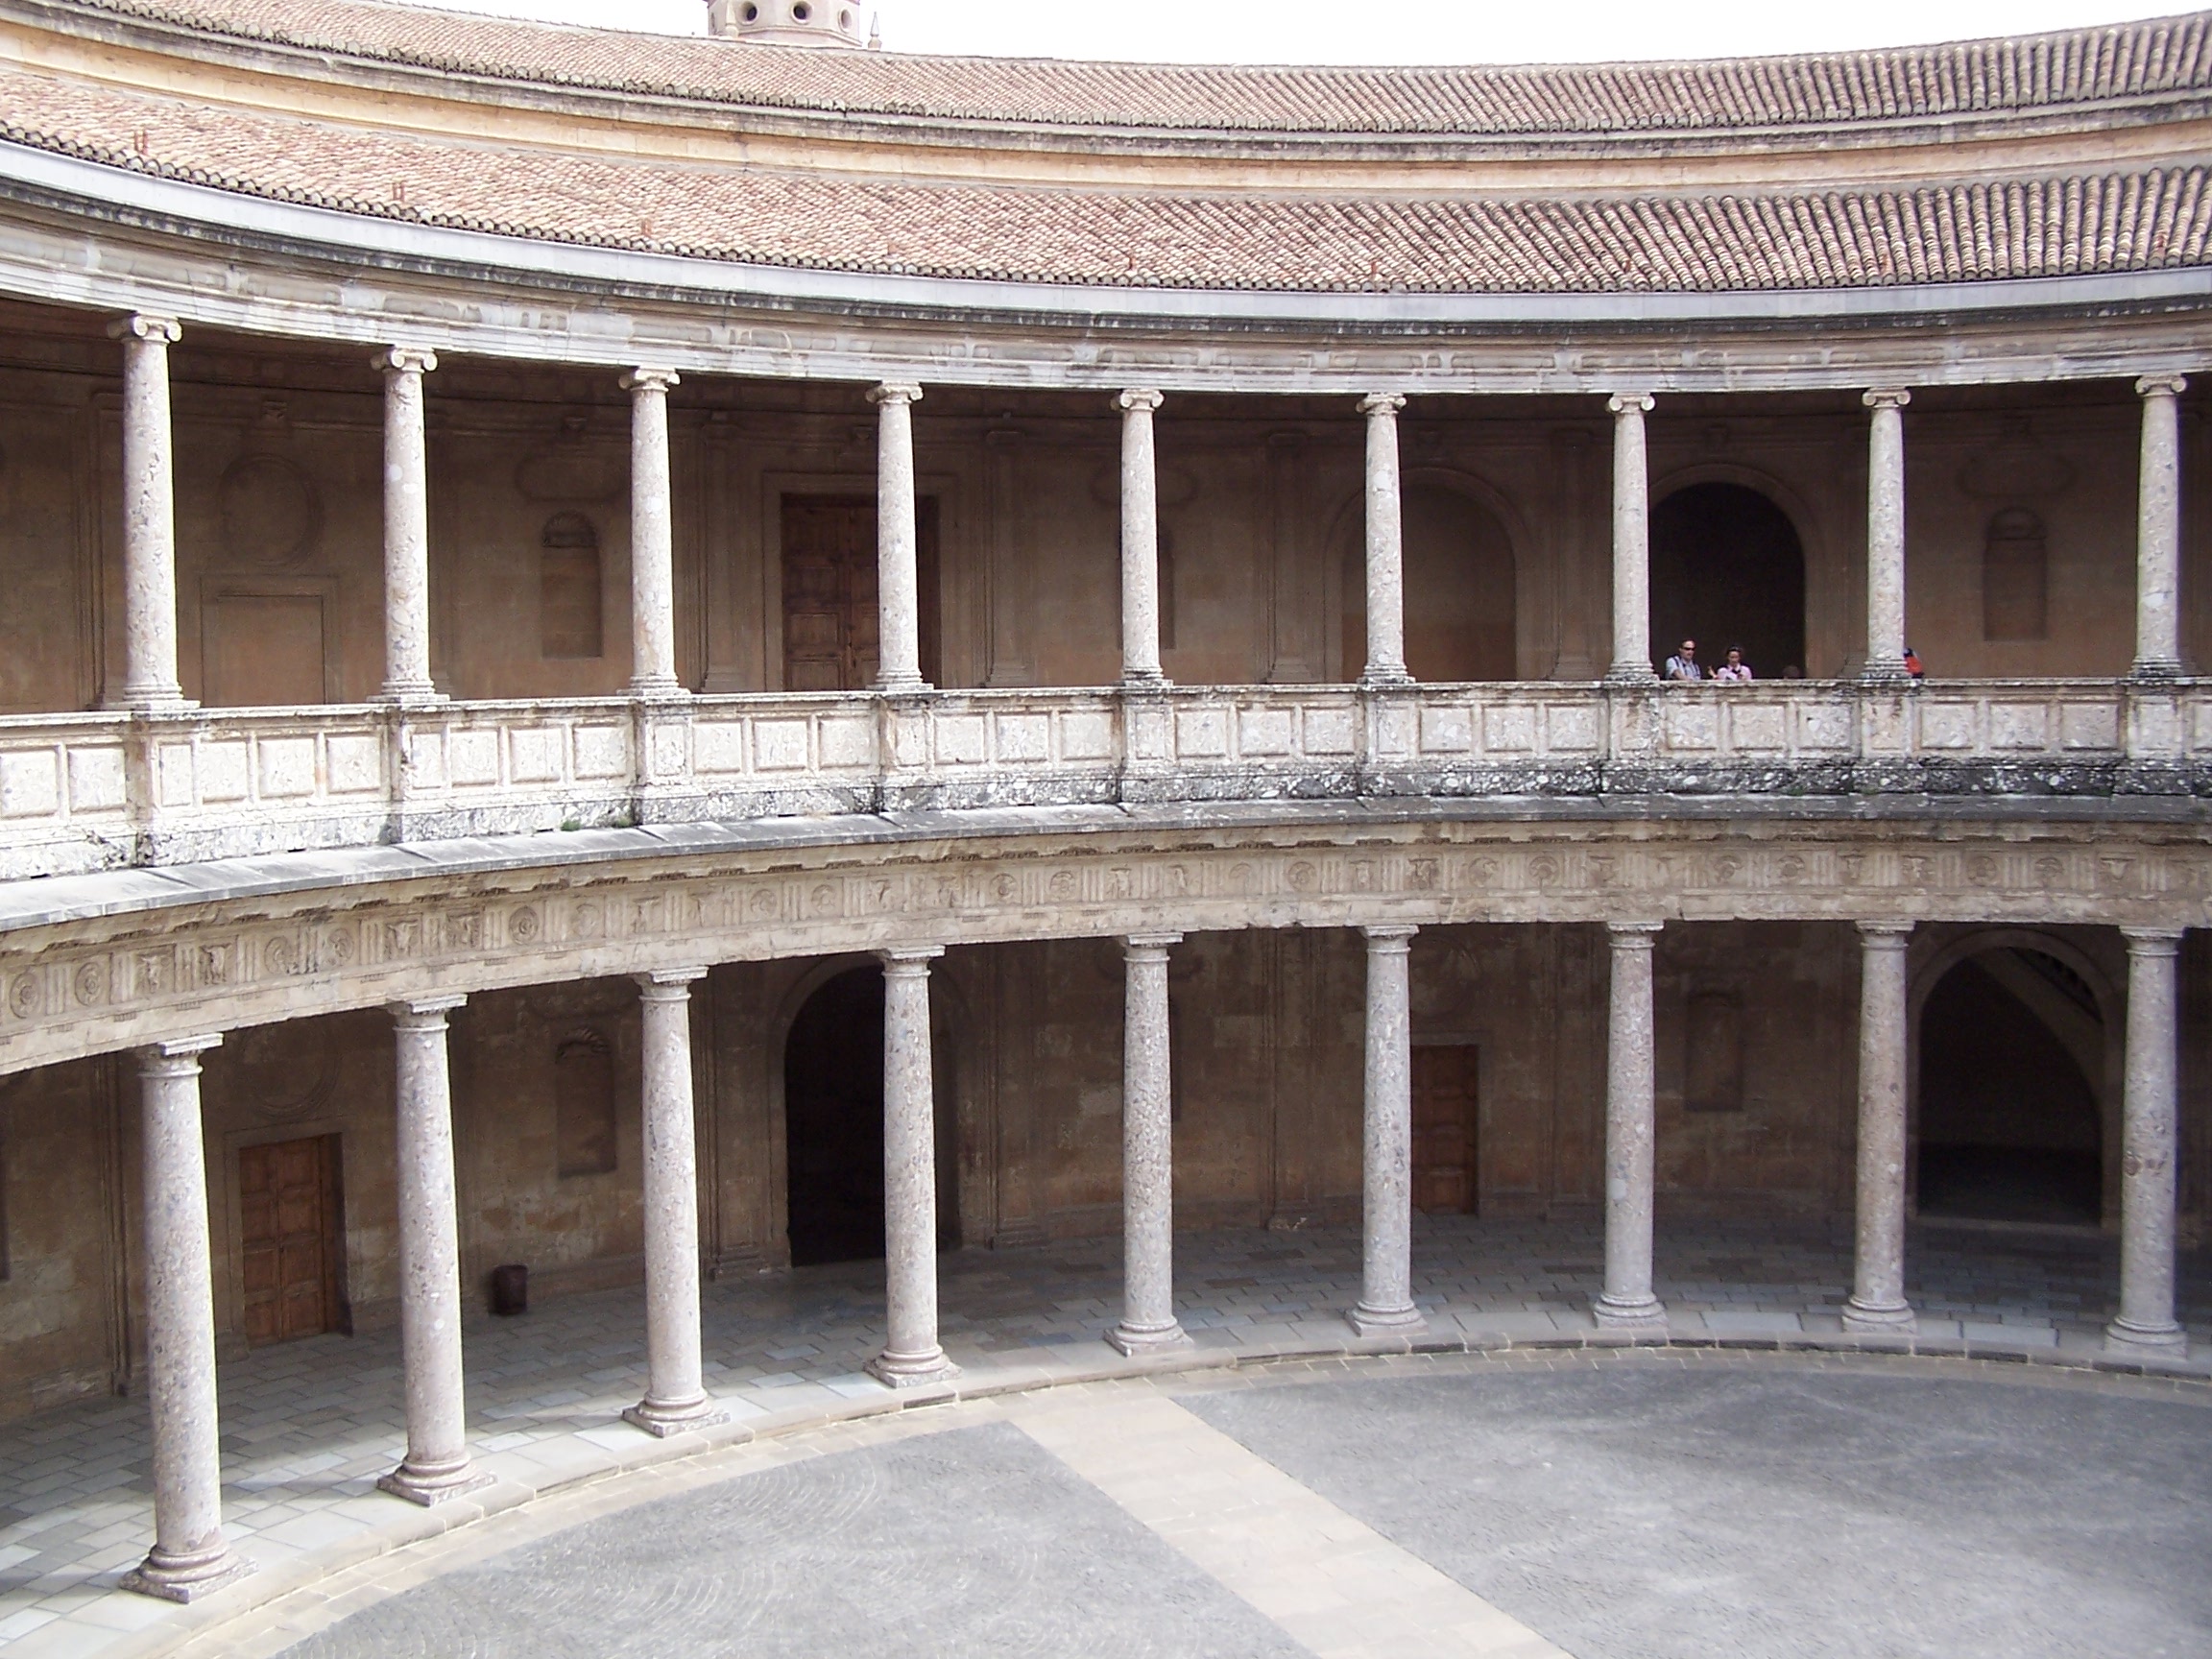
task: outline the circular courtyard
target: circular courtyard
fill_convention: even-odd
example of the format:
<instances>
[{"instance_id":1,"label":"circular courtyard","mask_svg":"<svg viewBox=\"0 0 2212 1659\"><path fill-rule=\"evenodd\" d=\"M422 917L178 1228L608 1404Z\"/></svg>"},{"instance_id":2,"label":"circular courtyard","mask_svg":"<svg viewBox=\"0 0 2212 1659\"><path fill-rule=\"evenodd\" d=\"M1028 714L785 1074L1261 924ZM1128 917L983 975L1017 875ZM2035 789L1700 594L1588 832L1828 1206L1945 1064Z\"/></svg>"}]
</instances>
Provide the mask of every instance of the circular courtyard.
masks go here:
<instances>
[{"instance_id":1,"label":"circular courtyard","mask_svg":"<svg viewBox=\"0 0 2212 1659\"><path fill-rule=\"evenodd\" d=\"M1571 1654L1582 1659L1727 1655L2196 1655L2212 1648L2212 1389L2039 1365L1648 1348L1286 1363L1066 1387L930 1407L740 1446L575 1489L356 1568L201 1636L185 1649L326 1659L441 1656L951 1654Z\"/></svg>"}]
</instances>

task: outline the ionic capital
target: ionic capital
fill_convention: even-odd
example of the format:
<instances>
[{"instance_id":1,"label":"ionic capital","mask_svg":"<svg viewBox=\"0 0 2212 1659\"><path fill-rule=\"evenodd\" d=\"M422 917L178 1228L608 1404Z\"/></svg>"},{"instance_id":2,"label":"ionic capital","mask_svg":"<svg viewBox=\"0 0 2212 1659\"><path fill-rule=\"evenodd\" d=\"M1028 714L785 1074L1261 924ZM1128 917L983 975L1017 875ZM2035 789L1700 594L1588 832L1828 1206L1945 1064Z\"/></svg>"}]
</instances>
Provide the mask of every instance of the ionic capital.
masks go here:
<instances>
[{"instance_id":1,"label":"ionic capital","mask_svg":"<svg viewBox=\"0 0 2212 1659\"><path fill-rule=\"evenodd\" d=\"M703 966L658 970L635 975L646 1000L682 1000L688 997L688 985L708 975L709 969Z\"/></svg>"},{"instance_id":2,"label":"ionic capital","mask_svg":"<svg viewBox=\"0 0 2212 1659\"><path fill-rule=\"evenodd\" d=\"M446 1015L467 1003L466 994L447 994L415 998L397 999L386 1005L399 1030L413 1032L437 1032L446 1029Z\"/></svg>"},{"instance_id":3,"label":"ionic capital","mask_svg":"<svg viewBox=\"0 0 2212 1659\"><path fill-rule=\"evenodd\" d=\"M680 382L680 376L674 369L637 367L622 374L618 382L621 389L632 393L642 392L664 394Z\"/></svg>"},{"instance_id":4,"label":"ionic capital","mask_svg":"<svg viewBox=\"0 0 2212 1659\"><path fill-rule=\"evenodd\" d=\"M882 950L877 952L887 975L909 976L927 974L929 962L945 955L945 948L941 946L924 946Z\"/></svg>"},{"instance_id":5,"label":"ionic capital","mask_svg":"<svg viewBox=\"0 0 2212 1659\"><path fill-rule=\"evenodd\" d=\"M1125 412L1143 411L1148 413L1157 410L1164 401L1164 396L1159 390L1148 388L1133 388L1118 392L1114 400L1114 406Z\"/></svg>"},{"instance_id":6,"label":"ionic capital","mask_svg":"<svg viewBox=\"0 0 2212 1659\"><path fill-rule=\"evenodd\" d=\"M1358 412L1372 419L1379 417L1392 417L1406 406L1407 398L1403 395L1392 393L1375 393L1362 397L1358 405Z\"/></svg>"},{"instance_id":7,"label":"ionic capital","mask_svg":"<svg viewBox=\"0 0 2212 1659\"><path fill-rule=\"evenodd\" d=\"M1611 947L1615 950L1651 950L1665 924L1658 920L1623 920L1606 922Z\"/></svg>"},{"instance_id":8,"label":"ionic capital","mask_svg":"<svg viewBox=\"0 0 2212 1659\"><path fill-rule=\"evenodd\" d=\"M870 389L866 396L869 402L879 405L907 405L922 399L924 393L919 384L884 382Z\"/></svg>"},{"instance_id":9,"label":"ionic capital","mask_svg":"<svg viewBox=\"0 0 2212 1659\"><path fill-rule=\"evenodd\" d=\"M1909 947L1915 924L1910 922L1883 921L1861 921L1856 924L1865 950L1903 950Z\"/></svg>"},{"instance_id":10,"label":"ionic capital","mask_svg":"<svg viewBox=\"0 0 2212 1659\"><path fill-rule=\"evenodd\" d=\"M1871 409L1890 408L1900 409L1911 401L1911 395L1909 389L1900 388L1870 389L1863 393L1862 402Z\"/></svg>"},{"instance_id":11,"label":"ionic capital","mask_svg":"<svg viewBox=\"0 0 2212 1659\"><path fill-rule=\"evenodd\" d=\"M1122 941L1126 961L1165 960L1168 949L1182 942L1184 935L1179 932L1151 932L1125 936Z\"/></svg>"},{"instance_id":12,"label":"ionic capital","mask_svg":"<svg viewBox=\"0 0 2212 1659\"><path fill-rule=\"evenodd\" d=\"M2187 382L2184 376L2178 373L2160 373L2142 376L2135 382L2134 391L2140 397L2177 397L2185 390Z\"/></svg>"},{"instance_id":13,"label":"ionic capital","mask_svg":"<svg viewBox=\"0 0 2212 1659\"><path fill-rule=\"evenodd\" d=\"M1644 393L1625 393L1609 396L1606 408L1616 417L1642 416L1650 412L1655 407L1655 399L1651 395Z\"/></svg>"},{"instance_id":14,"label":"ionic capital","mask_svg":"<svg viewBox=\"0 0 2212 1659\"><path fill-rule=\"evenodd\" d=\"M387 373L419 374L434 371L438 365L435 352L427 349L392 346L378 350L371 359L371 367Z\"/></svg>"},{"instance_id":15,"label":"ionic capital","mask_svg":"<svg viewBox=\"0 0 2212 1659\"><path fill-rule=\"evenodd\" d=\"M2129 956L2169 957L2176 954L2183 937L2183 929L2124 926L2121 930L2127 940Z\"/></svg>"},{"instance_id":16,"label":"ionic capital","mask_svg":"<svg viewBox=\"0 0 2212 1659\"><path fill-rule=\"evenodd\" d=\"M173 317L156 314L134 313L111 321L108 326L108 334L112 340L139 339L166 346L177 342L180 337L180 323Z\"/></svg>"},{"instance_id":17,"label":"ionic capital","mask_svg":"<svg viewBox=\"0 0 2212 1659\"><path fill-rule=\"evenodd\" d=\"M1400 950L1407 949L1410 940L1420 930L1414 925L1391 923L1360 926L1359 930L1366 940L1370 952L1388 951L1394 947Z\"/></svg>"}]
</instances>

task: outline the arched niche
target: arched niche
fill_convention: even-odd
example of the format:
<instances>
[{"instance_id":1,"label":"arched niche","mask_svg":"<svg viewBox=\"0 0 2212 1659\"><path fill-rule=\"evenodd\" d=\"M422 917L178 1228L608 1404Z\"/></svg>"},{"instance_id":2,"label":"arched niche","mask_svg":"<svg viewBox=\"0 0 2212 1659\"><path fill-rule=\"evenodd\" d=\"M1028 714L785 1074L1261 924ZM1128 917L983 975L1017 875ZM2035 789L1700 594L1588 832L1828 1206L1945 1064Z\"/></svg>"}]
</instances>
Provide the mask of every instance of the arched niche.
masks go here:
<instances>
[{"instance_id":1,"label":"arched niche","mask_svg":"<svg viewBox=\"0 0 2212 1659\"><path fill-rule=\"evenodd\" d=\"M1719 665L1730 646L1741 646L1745 661L1762 679L1783 678L1791 667L1802 673L1806 661L1806 562L1803 544L1790 514L1761 491L1731 480L1707 479L1684 484L1660 499L1652 512L1649 536L1650 639L1654 657L1663 661L1686 637L1697 641L1698 659L1709 670Z\"/></svg>"},{"instance_id":2,"label":"arched niche","mask_svg":"<svg viewBox=\"0 0 2212 1659\"><path fill-rule=\"evenodd\" d=\"M1518 677L1516 561L1512 538L1501 515L1455 480L1417 475L1407 478L1402 493L1406 656L1408 671L1421 682L1509 681ZM1341 659L1343 679L1357 680L1366 661L1364 523L1357 502L1340 539L1347 544L1341 567Z\"/></svg>"}]
</instances>

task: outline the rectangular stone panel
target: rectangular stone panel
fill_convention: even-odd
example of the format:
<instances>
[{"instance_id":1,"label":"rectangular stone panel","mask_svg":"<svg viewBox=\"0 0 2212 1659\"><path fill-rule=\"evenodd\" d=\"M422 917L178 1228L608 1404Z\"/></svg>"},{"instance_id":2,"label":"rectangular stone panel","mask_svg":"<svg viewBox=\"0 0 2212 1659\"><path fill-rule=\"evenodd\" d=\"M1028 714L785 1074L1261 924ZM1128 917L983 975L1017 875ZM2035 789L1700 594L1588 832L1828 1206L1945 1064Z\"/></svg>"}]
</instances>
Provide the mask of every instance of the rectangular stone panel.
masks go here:
<instances>
[{"instance_id":1,"label":"rectangular stone panel","mask_svg":"<svg viewBox=\"0 0 2212 1659\"><path fill-rule=\"evenodd\" d=\"M1044 713L1000 714L995 721L993 734L997 758L1006 762L1045 763L1050 759L1051 718Z\"/></svg>"},{"instance_id":2,"label":"rectangular stone panel","mask_svg":"<svg viewBox=\"0 0 2212 1659\"><path fill-rule=\"evenodd\" d=\"M373 733L335 733L326 742L327 787L333 795L373 793L383 788L383 737Z\"/></svg>"},{"instance_id":3,"label":"rectangular stone panel","mask_svg":"<svg viewBox=\"0 0 2212 1659\"><path fill-rule=\"evenodd\" d=\"M854 768L872 765L875 759L875 737L873 721L869 718L849 716L824 717L819 724L820 762L827 768Z\"/></svg>"},{"instance_id":4,"label":"rectangular stone panel","mask_svg":"<svg viewBox=\"0 0 2212 1659\"><path fill-rule=\"evenodd\" d=\"M67 769L70 809L78 814L119 810L127 804L125 757L119 749L73 747L68 751Z\"/></svg>"},{"instance_id":5,"label":"rectangular stone panel","mask_svg":"<svg viewBox=\"0 0 2212 1659\"><path fill-rule=\"evenodd\" d=\"M1227 721L1222 710L1214 709L1178 709L1175 718L1175 751L1178 757L1186 758L1225 758L1229 753Z\"/></svg>"},{"instance_id":6,"label":"rectangular stone panel","mask_svg":"<svg viewBox=\"0 0 2212 1659\"><path fill-rule=\"evenodd\" d=\"M508 743L510 777L515 783L558 781L562 775L563 733L557 728L531 728L510 732Z\"/></svg>"},{"instance_id":7,"label":"rectangular stone panel","mask_svg":"<svg viewBox=\"0 0 2212 1659\"><path fill-rule=\"evenodd\" d=\"M2039 702L2027 704L1997 701L1992 703L1989 714L1991 746L2000 751L2039 751L2049 747L2049 709Z\"/></svg>"},{"instance_id":8,"label":"rectangular stone panel","mask_svg":"<svg viewBox=\"0 0 2212 1659\"><path fill-rule=\"evenodd\" d=\"M1426 705L1420 709L1419 743L1423 753L1461 755L1469 753L1474 745L1474 712L1465 706L1446 705Z\"/></svg>"},{"instance_id":9,"label":"rectangular stone panel","mask_svg":"<svg viewBox=\"0 0 2212 1659\"><path fill-rule=\"evenodd\" d=\"M742 721L713 721L695 724L693 731L694 767L703 776L728 776L744 773L746 767L744 735L745 727Z\"/></svg>"},{"instance_id":10,"label":"rectangular stone panel","mask_svg":"<svg viewBox=\"0 0 2212 1659\"><path fill-rule=\"evenodd\" d=\"M1348 707L1306 708L1303 716L1303 750L1309 757L1341 757L1355 754L1357 746L1357 724L1355 712Z\"/></svg>"},{"instance_id":11,"label":"rectangular stone panel","mask_svg":"<svg viewBox=\"0 0 2212 1659\"><path fill-rule=\"evenodd\" d=\"M1919 707L1919 742L1922 750L1944 752L1965 751L1972 748L1977 721L1975 706L1966 703L1929 701Z\"/></svg>"},{"instance_id":12,"label":"rectangular stone panel","mask_svg":"<svg viewBox=\"0 0 2212 1659\"><path fill-rule=\"evenodd\" d=\"M1295 721L1293 711L1285 708L1266 707L1240 710L1238 717L1238 748L1241 755L1252 757L1287 757L1293 752L1295 737Z\"/></svg>"},{"instance_id":13,"label":"rectangular stone panel","mask_svg":"<svg viewBox=\"0 0 2212 1659\"><path fill-rule=\"evenodd\" d=\"M55 815L61 805L59 754L51 748L0 755L0 817L16 818L48 817Z\"/></svg>"},{"instance_id":14,"label":"rectangular stone panel","mask_svg":"<svg viewBox=\"0 0 2212 1659\"><path fill-rule=\"evenodd\" d=\"M2069 750L2113 750L2119 746L2119 709L2114 703L2086 704L2069 703L2060 706L2061 746Z\"/></svg>"},{"instance_id":15,"label":"rectangular stone panel","mask_svg":"<svg viewBox=\"0 0 2212 1659\"><path fill-rule=\"evenodd\" d=\"M932 721L932 757L938 764L977 765L985 759L986 731L984 717L974 714L943 715Z\"/></svg>"},{"instance_id":16,"label":"rectangular stone panel","mask_svg":"<svg viewBox=\"0 0 2212 1659\"><path fill-rule=\"evenodd\" d=\"M1493 706L1482 710L1482 748L1489 754L1531 754L1537 749L1537 729L1536 710L1532 709Z\"/></svg>"},{"instance_id":17,"label":"rectangular stone panel","mask_svg":"<svg viewBox=\"0 0 2212 1659\"><path fill-rule=\"evenodd\" d=\"M316 740L311 736L263 739L258 745L258 793L262 799L304 799L316 794Z\"/></svg>"},{"instance_id":18,"label":"rectangular stone panel","mask_svg":"<svg viewBox=\"0 0 2212 1659\"><path fill-rule=\"evenodd\" d=\"M1731 748L1738 753L1779 754L1787 748L1785 710L1780 706L1749 703L1729 705L1728 725Z\"/></svg>"},{"instance_id":19,"label":"rectangular stone panel","mask_svg":"<svg viewBox=\"0 0 2212 1659\"><path fill-rule=\"evenodd\" d=\"M455 787L479 787L496 784L499 781L500 733L494 730L451 731L446 737L450 781Z\"/></svg>"},{"instance_id":20,"label":"rectangular stone panel","mask_svg":"<svg viewBox=\"0 0 2212 1659\"><path fill-rule=\"evenodd\" d=\"M235 802L247 799L251 791L251 772L248 746L244 741L230 742L206 742L190 751L190 767L197 800L203 803Z\"/></svg>"},{"instance_id":21,"label":"rectangular stone panel","mask_svg":"<svg viewBox=\"0 0 2212 1659\"><path fill-rule=\"evenodd\" d=\"M804 769L808 763L809 723L803 720L759 720L754 726L755 765L762 772L778 772Z\"/></svg>"},{"instance_id":22,"label":"rectangular stone panel","mask_svg":"<svg viewBox=\"0 0 2212 1659\"><path fill-rule=\"evenodd\" d=\"M1081 710L1066 714L1059 719L1060 754L1065 760L1107 760L1113 757L1113 717L1105 710Z\"/></svg>"},{"instance_id":23,"label":"rectangular stone panel","mask_svg":"<svg viewBox=\"0 0 2212 1659\"><path fill-rule=\"evenodd\" d=\"M609 726L584 726L575 729L573 733L575 777L589 779L627 778L632 768L630 733L626 727Z\"/></svg>"}]
</instances>

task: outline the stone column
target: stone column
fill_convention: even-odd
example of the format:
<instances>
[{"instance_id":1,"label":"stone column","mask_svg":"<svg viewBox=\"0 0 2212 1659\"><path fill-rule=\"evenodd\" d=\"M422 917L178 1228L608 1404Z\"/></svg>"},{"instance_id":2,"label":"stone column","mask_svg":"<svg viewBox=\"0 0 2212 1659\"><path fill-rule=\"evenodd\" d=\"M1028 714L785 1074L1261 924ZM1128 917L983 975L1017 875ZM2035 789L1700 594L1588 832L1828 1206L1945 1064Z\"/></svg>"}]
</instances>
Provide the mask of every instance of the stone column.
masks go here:
<instances>
[{"instance_id":1,"label":"stone column","mask_svg":"<svg viewBox=\"0 0 2212 1659\"><path fill-rule=\"evenodd\" d=\"M1655 1110L1654 1068L1653 951L1662 924L1654 922L1608 923L1611 951L1605 1160L1606 1193L1604 1286L1592 1310L1601 1327L1664 1331L1665 1310L1652 1291Z\"/></svg>"},{"instance_id":2,"label":"stone column","mask_svg":"<svg viewBox=\"0 0 2212 1659\"><path fill-rule=\"evenodd\" d=\"M1905 661L1905 454L1901 412L1911 397L1906 389L1865 391L1862 400L1872 412L1869 443L1867 537L1867 645L1863 679L1872 682L1894 684L1908 679Z\"/></svg>"},{"instance_id":3,"label":"stone column","mask_svg":"<svg viewBox=\"0 0 2212 1659\"><path fill-rule=\"evenodd\" d=\"M2117 1353L2176 1357L2187 1354L2187 1337L2175 1317L2176 1170L2177 961L2181 933L2174 929L2126 928L2129 966L2125 1063L2122 1196L2121 1308L2106 1329L2105 1349Z\"/></svg>"},{"instance_id":4,"label":"stone column","mask_svg":"<svg viewBox=\"0 0 2212 1659\"><path fill-rule=\"evenodd\" d=\"M211 1035L158 1045L141 1051L145 1257L146 1390L151 1413L156 1541L146 1559L122 1579L123 1587L174 1601L191 1601L252 1570L228 1546L222 1529L217 1390L207 1196L200 1094L200 1054L222 1041Z\"/></svg>"},{"instance_id":5,"label":"stone column","mask_svg":"<svg viewBox=\"0 0 2212 1659\"><path fill-rule=\"evenodd\" d=\"M1120 472L1121 519L1120 536L1122 682L1132 686L1158 686L1166 684L1160 657L1159 575L1156 465L1152 417L1164 399L1156 389L1133 389L1120 392L1114 403L1123 412Z\"/></svg>"},{"instance_id":6,"label":"stone column","mask_svg":"<svg viewBox=\"0 0 2212 1659\"><path fill-rule=\"evenodd\" d=\"M493 1478L474 1469L468 1448L465 1414L458 1235L447 1048L447 1014L467 999L459 995L397 1001L389 1006L397 1028L397 1075L399 1301L408 1452L399 1467L378 1479L380 1489L427 1506L488 1484Z\"/></svg>"},{"instance_id":7,"label":"stone column","mask_svg":"<svg viewBox=\"0 0 2212 1659\"><path fill-rule=\"evenodd\" d=\"M1366 661L1360 680L1364 685L1401 685L1412 680L1405 660L1402 497L1396 415L1407 399L1396 394L1375 394L1362 398L1358 407L1366 418L1365 513Z\"/></svg>"},{"instance_id":8,"label":"stone column","mask_svg":"<svg viewBox=\"0 0 2212 1659\"><path fill-rule=\"evenodd\" d=\"M884 978L885 1243L888 1343L868 1368L887 1385L904 1388L958 1376L940 1345L937 1326L935 1133L929 993L929 963L944 953L941 946L881 951Z\"/></svg>"},{"instance_id":9,"label":"stone column","mask_svg":"<svg viewBox=\"0 0 2212 1659\"><path fill-rule=\"evenodd\" d=\"M436 368L436 356L428 350L395 346L376 354L371 361L385 376L384 523L385 674L380 699L397 703L425 702L437 696L430 673L430 630L427 477L422 375Z\"/></svg>"},{"instance_id":10,"label":"stone column","mask_svg":"<svg viewBox=\"0 0 2212 1659\"><path fill-rule=\"evenodd\" d=\"M638 368L621 376L620 385L632 393L631 525L633 670L630 685L634 696L667 696L677 691L672 550L672 515L666 394L680 379L673 370Z\"/></svg>"},{"instance_id":11,"label":"stone column","mask_svg":"<svg viewBox=\"0 0 2212 1659\"><path fill-rule=\"evenodd\" d=\"M108 699L109 708L157 709L181 707L183 701L179 677L173 477L173 437L167 349L180 337L180 325L172 318L138 314L115 321L108 331L124 345L123 449L124 619L125 669L121 691Z\"/></svg>"},{"instance_id":12,"label":"stone column","mask_svg":"<svg viewBox=\"0 0 2212 1659\"><path fill-rule=\"evenodd\" d=\"M1179 933L1158 933L1125 938L1124 1075L1123 1079L1125 1314L1106 1339L1125 1355L1189 1345L1189 1339L1174 1313L1172 1248L1172 1148L1168 949L1182 939Z\"/></svg>"},{"instance_id":13,"label":"stone column","mask_svg":"<svg viewBox=\"0 0 2212 1659\"><path fill-rule=\"evenodd\" d=\"M1651 395L1621 394L1609 397L1607 407L1615 417L1613 515L1613 660L1605 679L1613 684L1647 685L1656 678L1649 642L1648 488L1645 417L1655 405Z\"/></svg>"},{"instance_id":14,"label":"stone column","mask_svg":"<svg viewBox=\"0 0 2212 1659\"><path fill-rule=\"evenodd\" d=\"M2187 382L2178 374L2145 376L2134 387L2143 401L2138 511L2137 635L2132 674L2145 679L2172 679L2181 672L2179 646L2180 613L2179 604L2180 524L2177 400Z\"/></svg>"},{"instance_id":15,"label":"stone column","mask_svg":"<svg viewBox=\"0 0 2212 1659\"><path fill-rule=\"evenodd\" d=\"M700 1296L700 1259L689 985L707 974L706 968L685 968L641 974L644 1235L647 1310L648 1389L643 1400L623 1414L633 1425L662 1437L728 1420L703 1386Z\"/></svg>"},{"instance_id":16,"label":"stone column","mask_svg":"<svg viewBox=\"0 0 2212 1659\"><path fill-rule=\"evenodd\" d=\"M1861 923L1862 965L1857 1148L1857 1211L1855 1287L1840 1315L1846 1331L1907 1334L1916 1329L1916 1317L1904 1293L1907 1025L1907 959L1911 924Z\"/></svg>"},{"instance_id":17,"label":"stone column","mask_svg":"<svg viewBox=\"0 0 2212 1659\"><path fill-rule=\"evenodd\" d=\"M868 397L879 409L878 483L878 593L879 620L878 690L911 693L929 688L921 672L920 619L914 469L912 452L911 405L924 396L918 385L887 383L873 388Z\"/></svg>"},{"instance_id":18,"label":"stone column","mask_svg":"<svg viewBox=\"0 0 2212 1659\"><path fill-rule=\"evenodd\" d=\"M1411 1101L1408 956L1413 926L1391 925L1361 927L1366 943L1366 989L1363 1147L1363 1259L1361 1294L1348 1320L1361 1335L1408 1334L1426 1328L1410 1293Z\"/></svg>"}]
</instances>

